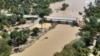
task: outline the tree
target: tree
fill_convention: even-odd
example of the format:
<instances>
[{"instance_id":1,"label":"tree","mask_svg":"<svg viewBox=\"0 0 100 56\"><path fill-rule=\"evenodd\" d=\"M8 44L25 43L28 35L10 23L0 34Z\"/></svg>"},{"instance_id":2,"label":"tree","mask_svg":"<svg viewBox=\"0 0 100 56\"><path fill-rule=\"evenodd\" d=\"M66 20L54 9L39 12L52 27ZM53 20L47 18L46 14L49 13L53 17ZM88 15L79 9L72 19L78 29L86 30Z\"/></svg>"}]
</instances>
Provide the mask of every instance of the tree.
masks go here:
<instances>
[{"instance_id":1,"label":"tree","mask_svg":"<svg viewBox=\"0 0 100 56\"><path fill-rule=\"evenodd\" d=\"M80 39L86 43L86 47L87 46L93 45L93 39L89 31L86 32L82 34Z\"/></svg>"},{"instance_id":2,"label":"tree","mask_svg":"<svg viewBox=\"0 0 100 56\"><path fill-rule=\"evenodd\" d=\"M99 51L100 49L100 38L97 38L96 47Z\"/></svg>"},{"instance_id":3,"label":"tree","mask_svg":"<svg viewBox=\"0 0 100 56\"><path fill-rule=\"evenodd\" d=\"M41 25L41 30L43 27L43 23L45 22L45 18L42 18L39 22Z\"/></svg>"},{"instance_id":4,"label":"tree","mask_svg":"<svg viewBox=\"0 0 100 56\"><path fill-rule=\"evenodd\" d=\"M31 31L33 31L32 36L37 36L39 32L39 28L35 27L37 28L35 28Z\"/></svg>"},{"instance_id":5,"label":"tree","mask_svg":"<svg viewBox=\"0 0 100 56\"><path fill-rule=\"evenodd\" d=\"M98 55L98 51L95 47L93 53L94 55Z\"/></svg>"},{"instance_id":6,"label":"tree","mask_svg":"<svg viewBox=\"0 0 100 56\"><path fill-rule=\"evenodd\" d=\"M89 20L89 22L85 25L82 27L80 31L83 32L89 31L92 37L95 37L98 32L98 23L96 18L94 17L90 17Z\"/></svg>"},{"instance_id":7,"label":"tree","mask_svg":"<svg viewBox=\"0 0 100 56\"><path fill-rule=\"evenodd\" d=\"M9 56L11 53L12 49L7 43L5 40L1 40L0 38L0 56Z\"/></svg>"},{"instance_id":8,"label":"tree","mask_svg":"<svg viewBox=\"0 0 100 56\"><path fill-rule=\"evenodd\" d=\"M79 40L73 43L73 45L74 48L79 48L80 47L85 48L86 47L86 43L84 41L80 40Z\"/></svg>"},{"instance_id":9,"label":"tree","mask_svg":"<svg viewBox=\"0 0 100 56\"><path fill-rule=\"evenodd\" d=\"M12 31L10 35L11 39L9 40L9 44L13 46L18 46L27 42L27 38L29 37L29 30L28 29L24 29L20 31L15 30L13 31Z\"/></svg>"},{"instance_id":10,"label":"tree","mask_svg":"<svg viewBox=\"0 0 100 56\"><path fill-rule=\"evenodd\" d=\"M26 19L24 18L20 18L19 20L19 24L25 24L26 23Z\"/></svg>"},{"instance_id":11,"label":"tree","mask_svg":"<svg viewBox=\"0 0 100 56\"><path fill-rule=\"evenodd\" d=\"M88 48L84 48L80 47L80 46L76 48L74 46L73 48L73 43L69 43L71 44L67 44L64 48L60 53L55 53L55 55L53 56L88 56L88 55L90 51Z\"/></svg>"},{"instance_id":12,"label":"tree","mask_svg":"<svg viewBox=\"0 0 100 56\"><path fill-rule=\"evenodd\" d=\"M0 10L1 8L4 9L5 7L5 1L4 0L0 0Z\"/></svg>"},{"instance_id":13,"label":"tree","mask_svg":"<svg viewBox=\"0 0 100 56\"><path fill-rule=\"evenodd\" d=\"M9 32L3 32L2 35L3 38L6 39L10 38L9 34L7 33Z\"/></svg>"},{"instance_id":14,"label":"tree","mask_svg":"<svg viewBox=\"0 0 100 56\"><path fill-rule=\"evenodd\" d=\"M42 9L44 8L39 8L38 11L39 16L42 18L46 15L48 15L53 12L52 11L50 8L46 8Z\"/></svg>"},{"instance_id":15,"label":"tree","mask_svg":"<svg viewBox=\"0 0 100 56\"><path fill-rule=\"evenodd\" d=\"M11 15L13 16L8 17L8 20L9 22L12 26L16 25L17 20L17 16L15 15Z\"/></svg>"},{"instance_id":16,"label":"tree","mask_svg":"<svg viewBox=\"0 0 100 56\"><path fill-rule=\"evenodd\" d=\"M69 5L65 3L63 3L62 6L61 10L65 10Z\"/></svg>"},{"instance_id":17,"label":"tree","mask_svg":"<svg viewBox=\"0 0 100 56\"><path fill-rule=\"evenodd\" d=\"M2 25L0 22L0 30L4 29L3 23Z\"/></svg>"},{"instance_id":18,"label":"tree","mask_svg":"<svg viewBox=\"0 0 100 56\"><path fill-rule=\"evenodd\" d=\"M79 15L82 15L82 12L79 12Z\"/></svg>"},{"instance_id":19,"label":"tree","mask_svg":"<svg viewBox=\"0 0 100 56\"><path fill-rule=\"evenodd\" d=\"M78 25L77 21L73 21L72 24L74 26L78 26Z\"/></svg>"}]
</instances>

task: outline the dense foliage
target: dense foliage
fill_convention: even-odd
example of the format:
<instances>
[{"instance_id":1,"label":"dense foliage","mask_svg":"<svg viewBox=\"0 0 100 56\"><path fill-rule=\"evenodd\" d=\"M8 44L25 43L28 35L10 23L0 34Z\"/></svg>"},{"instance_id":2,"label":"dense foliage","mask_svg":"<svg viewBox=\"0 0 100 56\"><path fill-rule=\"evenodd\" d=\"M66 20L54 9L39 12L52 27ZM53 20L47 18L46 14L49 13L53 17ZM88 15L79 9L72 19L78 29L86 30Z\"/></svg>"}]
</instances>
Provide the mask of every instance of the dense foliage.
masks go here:
<instances>
[{"instance_id":1,"label":"dense foliage","mask_svg":"<svg viewBox=\"0 0 100 56\"><path fill-rule=\"evenodd\" d=\"M40 33L39 28L35 27L37 28L34 28L32 31L34 32L30 35L34 36L38 36L39 31Z\"/></svg>"},{"instance_id":2,"label":"dense foliage","mask_svg":"<svg viewBox=\"0 0 100 56\"><path fill-rule=\"evenodd\" d=\"M62 6L61 10L65 10L69 5L65 3L63 3Z\"/></svg>"},{"instance_id":3,"label":"dense foliage","mask_svg":"<svg viewBox=\"0 0 100 56\"><path fill-rule=\"evenodd\" d=\"M9 12L11 12L11 13L16 13L16 14L30 14L31 13L31 14L45 14L48 15L51 12L51 9L50 8L48 8L50 3L56 2L56 1L62 1L62 0L0 0L0 9L6 9L9 10ZM31 10L31 8L33 9ZM32 11L32 12L31 11Z\"/></svg>"},{"instance_id":4,"label":"dense foliage","mask_svg":"<svg viewBox=\"0 0 100 56\"><path fill-rule=\"evenodd\" d=\"M29 29L24 29L20 31L16 30L13 30L15 31L11 32L10 36L9 45L16 46L18 46L22 44L26 43L28 36L29 38L29 32L30 34L29 30L30 31Z\"/></svg>"},{"instance_id":5,"label":"dense foliage","mask_svg":"<svg viewBox=\"0 0 100 56\"><path fill-rule=\"evenodd\" d=\"M14 15L13 15L9 17L8 17L4 15L0 15L0 30L1 30L5 27L3 26L11 27L9 26L14 26L20 24L24 24L26 21L26 19L20 16Z\"/></svg>"},{"instance_id":6,"label":"dense foliage","mask_svg":"<svg viewBox=\"0 0 100 56\"><path fill-rule=\"evenodd\" d=\"M99 50L100 52L100 0L95 0L96 2L96 6L94 6L91 4L90 4L88 9L85 10L86 14L89 19L90 23L88 24L87 22L87 26L86 24L83 29L85 30L86 28L89 32L90 30L91 35L95 35L97 38L96 46L97 50ZM96 35L97 33L98 35L99 36ZM92 18L91 19L91 17L92 17Z\"/></svg>"},{"instance_id":7,"label":"dense foliage","mask_svg":"<svg viewBox=\"0 0 100 56\"><path fill-rule=\"evenodd\" d=\"M97 6L92 5L92 4L91 2L88 6L90 7L88 8L86 8L84 7L85 10L84 10L86 14L87 17L91 17L92 16L98 18L100 18L100 14L99 16L100 12L100 6L96 5Z\"/></svg>"},{"instance_id":8,"label":"dense foliage","mask_svg":"<svg viewBox=\"0 0 100 56\"><path fill-rule=\"evenodd\" d=\"M85 41L80 40L78 41L74 41L74 43L70 43L65 46L63 50L63 52L62 50L59 54L58 52L53 56L88 56L90 50L87 48L84 47L86 46L84 42Z\"/></svg>"},{"instance_id":9,"label":"dense foliage","mask_svg":"<svg viewBox=\"0 0 100 56\"><path fill-rule=\"evenodd\" d=\"M4 15L0 14L0 30L1 30L5 27L3 26L8 26L6 27L17 25L26 23L26 19L22 17L24 16L22 15L29 14L33 14L31 15L35 14L41 16L39 17L43 17L45 15L49 15L52 11L49 7L50 3L53 3L59 1L63 1L61 0L0 0L0 11L3 10L7 10L9 14L10 13L13 13L13 15L9 17L8 17Z\"/></svg>"},{"instance_id":10,"label":"dense foliage","mask_svg":"<svg viewBox=\"0 0 100 56\"><path fill-rule=\"evenodd\" d=\"M11 48L7 43L5 40L1 40L0 38L0 56L9 56L11 53Z\"/></svg>"}]
</instances>

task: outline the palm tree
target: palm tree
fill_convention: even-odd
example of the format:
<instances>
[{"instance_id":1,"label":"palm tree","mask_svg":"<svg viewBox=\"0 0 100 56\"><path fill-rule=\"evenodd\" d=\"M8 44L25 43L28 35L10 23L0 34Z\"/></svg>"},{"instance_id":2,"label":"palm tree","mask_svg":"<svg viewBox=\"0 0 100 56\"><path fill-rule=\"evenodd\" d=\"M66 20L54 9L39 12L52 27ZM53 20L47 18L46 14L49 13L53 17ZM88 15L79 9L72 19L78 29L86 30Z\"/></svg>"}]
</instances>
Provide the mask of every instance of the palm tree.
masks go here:
<instances>
[{"instance_id":1,"label":"palm tree","mask_svg":"<svg viewBox=\"0 0 100 56\"><path fill-rule=\"evenodd\" d=\"M43 22L41 19L39 22L41 25L41 29L43 28L43 24L42 26Z\"/></svg>"},{"instance_id":2,"label":"palm tree","mask_svg":"<svg viewBox=\"0 0 100 56\"><path fill-rule=\"evenodd\" d=\"M45 18L42 18L39 22L41 25L41 30L43 27L43 23L45 22Z\"/></svg>"}]
</instances>

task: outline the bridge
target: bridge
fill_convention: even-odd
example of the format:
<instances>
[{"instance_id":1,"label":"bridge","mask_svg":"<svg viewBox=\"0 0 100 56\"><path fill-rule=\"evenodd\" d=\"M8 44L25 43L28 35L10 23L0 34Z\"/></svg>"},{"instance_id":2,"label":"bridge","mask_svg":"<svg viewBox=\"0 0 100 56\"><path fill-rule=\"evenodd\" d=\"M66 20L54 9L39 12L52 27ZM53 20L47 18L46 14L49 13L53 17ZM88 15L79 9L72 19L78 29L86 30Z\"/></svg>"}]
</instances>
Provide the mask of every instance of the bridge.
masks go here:
<instances>
[{"instance_id":1,"label":"bridge","mask_svg":"<svg viewBox=\"0 0 100 56\"><path fill-rule=\"evenodd\" d=\"M67 22L77 21L78 19L77 18L67 17L54 16L44 16L45 19L49 21L49 20L56 21L54 22L59 21L64 22L69 21Z\"/></svg>"},{"instance_id":2,"label":"bridge","mask_svg":"<svg viewBox=\"0 0 100 56\"><path fill-rule=\"evenodd\" d=\"M38 18L38 15L23 15L23 18ZM12 16L14 14L4 14L7 16Z\"/></svg>"},{"instance_id":3,"label":"bridge","mask_svg":"<svg viewBox=\"0 0 100 56\"><path fill-rule=\"evenodd\" d=\"M48 21L52 20L54 22L58 22L58 21L62 23L67 23L65 22L72 23L74 21L76 21L78 25L80 25L82 21L82 25L83 24L82 20L81 20L77 18L70 17L66 17L54 16L44 16L44 18ZM39 20L41 20L38 15L23 15L23 18L38 18L35 23L39 23ZM6 14L6 16L12 16L12 14Z\"/></svg>"},{"instance_id":4,"label":"bridge","mask_svg":"<svg viewBox=\"0 0 100 56\"><path fill-rule=\"evenodd\" d=\"M45 16L43 17L47 20L45 21L50 21L63 23L67 23L72 24L74 22L75 22L80 26L84 25L84 20L82 19L80 19L72 17L67 17L55 16Z\"/></svg>"}]
</instances>

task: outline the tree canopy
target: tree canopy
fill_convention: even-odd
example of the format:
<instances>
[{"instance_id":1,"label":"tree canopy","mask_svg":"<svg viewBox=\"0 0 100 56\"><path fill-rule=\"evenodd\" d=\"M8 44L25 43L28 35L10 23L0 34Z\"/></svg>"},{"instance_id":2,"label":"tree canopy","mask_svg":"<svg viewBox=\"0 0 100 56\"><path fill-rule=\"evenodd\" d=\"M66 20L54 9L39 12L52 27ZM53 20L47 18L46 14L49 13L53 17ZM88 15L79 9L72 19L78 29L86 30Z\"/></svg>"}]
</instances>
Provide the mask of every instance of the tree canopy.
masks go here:
<instances>
[{"instance_id":1,"label":"tree canopy","mask_svg":"<svg viewBox=\"0 0 100 56\"><path fill-rule=\"evenodd\" d=\"M12 50L10 46L9 46L5 40L1 40L0 38L0 56L9 56L10 55Z\"/></svg>"},{"instance_id":2,"label":"tree canopy","mask_svg":"<svg viewBox=\"0 0 100 56\"><path fill-rule=\"evenodd\" d=\"M9 41L9 45L16 46L18 46L22 44L26 43L27 39L29 36L30 30L26 29L24 29L20 31L15 30L11 32L10 37L11 39Z\"/></svg>"}]
</instances>

